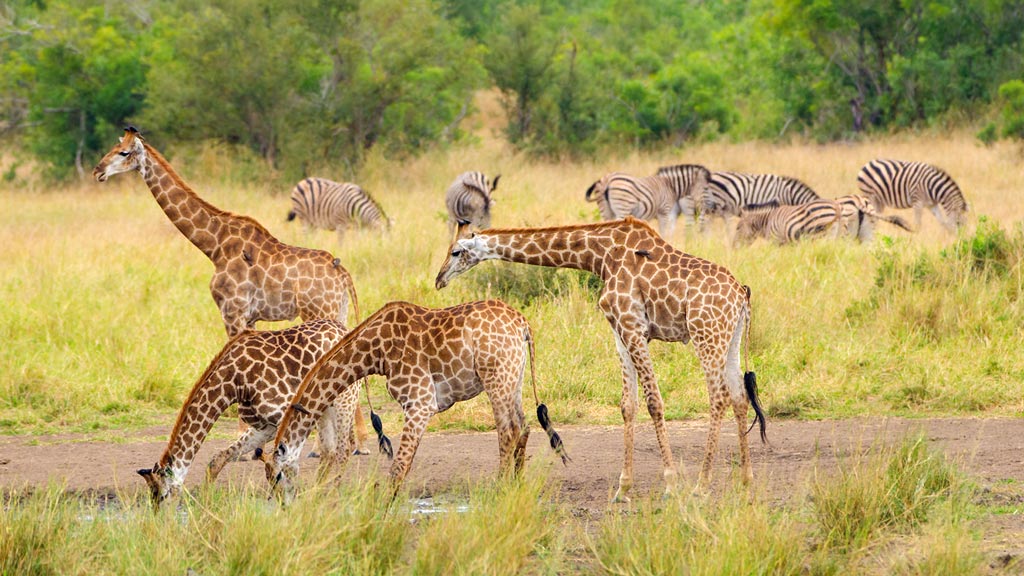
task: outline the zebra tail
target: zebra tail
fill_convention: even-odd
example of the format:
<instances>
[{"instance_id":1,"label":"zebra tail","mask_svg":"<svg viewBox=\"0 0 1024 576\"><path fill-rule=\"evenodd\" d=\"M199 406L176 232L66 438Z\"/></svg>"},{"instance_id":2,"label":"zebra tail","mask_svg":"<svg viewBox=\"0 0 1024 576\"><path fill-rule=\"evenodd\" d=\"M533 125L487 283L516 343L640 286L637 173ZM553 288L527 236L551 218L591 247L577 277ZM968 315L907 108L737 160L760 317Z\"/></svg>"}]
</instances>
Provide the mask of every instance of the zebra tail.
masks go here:
<instances>
[{"instance_id":1,"label":"zebra tail","mask_svg":"<svg viewBox=\"0 0 1024 576\"><path fill-rule=\"evenodd\" d=\"M585 197L586 202L596 202L598 199L598 195L599 193L597 189L600 183L602 183L603 179L595 182L586 190Z\"/></svg>"},{"instance_id":2,"label":"zebra tail","mask_svg":"<svg viewBox=\"0 0 1024 576\"><path fill-rule=\"evenodd\" d=\"M893 225L903 229L909 232L915 232L915 231L908 222L904 219L898 216L885 216L881 215L877 217Z\"/></svg>"}]
</instances>

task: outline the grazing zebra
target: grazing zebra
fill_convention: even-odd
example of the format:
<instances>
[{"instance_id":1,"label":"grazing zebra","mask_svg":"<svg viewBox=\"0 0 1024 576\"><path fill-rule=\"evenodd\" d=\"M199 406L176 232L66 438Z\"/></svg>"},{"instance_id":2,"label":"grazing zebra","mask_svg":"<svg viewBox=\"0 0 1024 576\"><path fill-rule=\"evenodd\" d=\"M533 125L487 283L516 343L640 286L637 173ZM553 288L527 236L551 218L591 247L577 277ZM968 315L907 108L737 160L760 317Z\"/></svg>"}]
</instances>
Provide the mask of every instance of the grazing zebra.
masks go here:
<instances>
[{"instance_id":1,"label":"grazing zebra","mask_svg":"<svg viewBox=\"0 0 1024 576\"><path fill-rule=\"evenodd\" d=\"M774 203L781 205L799 205L821 199L809 186L794 178L770 174L759 174L755 175L732 172L712 172L704 203L704 212L701 216L702 229L705 221L705 215L722 217L726 221L727 229L730 217L739 216L744 207Z\"/></svg>"},{"instance_id":2,"label":"grazing zebra","mask_svg":"<svg viewBox=\"0 0 1024 576\"><path fill-rule=\"evenodd\" d=\"M318 228L337 231L339 243L343 240L345 230L352 224L380 229L388 229L391 223L377 202L357 185L350 183L339 183L321 178L306 178L296 185L291 193L292 210L288 212L287 220L292 221L297 217L303 220L309 228Z\"/></svg>"},{"instance_id":3,"label":"grazing zebra","mask_svg":"<svg viewBox=\"0 0 1024 576\"><path fill-rule=\"evenodd\" d=\"M913 208L915 212L915 229L920 230L922 208L929 208L941 224L952 233L966 222L966 213L969 208L958 185L945 171L926 163L879 159L875 159L863 166L857 176L858 187L868 198L880 214L886 207L901 209Z\"/></svg>"},{"instance_id":4,"label":"grazing zebra","mask_svg":"<svg viewBox=\"0 0 1024 576\"><path fill-rule=\"evenodd\" d=\"M806 237L821 235L830 230L833 238L838 236L842 223L843 209L835 200L819 200L797 205L778 205L773 202L768 204L751 206L741 211L735 239L737 244L746 244L758 237L770 238L782 245Z\"/></svg>"},{"instance_id":5,"label":"grazing zebra","mask_svg":"<svg viewBox=\"0 0 1024 576\"><path fill-rule=\"evenodd\" d=\"M632 216L642 220L658 219L660 234L665 238L671 238L676 220L681 213L696 215L695 208L703 203L703 196L710 174L706 168L696 165L678 165L660 168L655 176L635 177L619 172L607 174L588 188L584 196L587 201L597 203L603 219L610 220Z\"/></svg>"},{"instance_id":6,"label":"grazing zebra","mask_svg":"<svg viewBox=\"0 0 1024 576\"><path fill-rule=\"evenodd\" d=\"M495 201L492 197L492 193L496 189L500 175L496 176L493 181L489 183L487 178L482 172L470 171L459 175L446 191L446 204L448 216L449 235L453 237L460 222L464 222L477 229L485 229L490 227L491 206Z\"/></svg>"},{"instance_id":7,"label":"grazing zebra","mask_svg":"<svg viewBox=\"0 0 1024 576\"><path fill-rule=\"evenodd\" d=\"M870 242L873 237L874 228L878 220L882 220L913 233L913 230L907 222L898 216L889 216L879 215L872 204L866 197L857 195L848 195L835 199L842 211L842 222L845 235L856 238L861 242Z\"/></svg>"}]
</instances>

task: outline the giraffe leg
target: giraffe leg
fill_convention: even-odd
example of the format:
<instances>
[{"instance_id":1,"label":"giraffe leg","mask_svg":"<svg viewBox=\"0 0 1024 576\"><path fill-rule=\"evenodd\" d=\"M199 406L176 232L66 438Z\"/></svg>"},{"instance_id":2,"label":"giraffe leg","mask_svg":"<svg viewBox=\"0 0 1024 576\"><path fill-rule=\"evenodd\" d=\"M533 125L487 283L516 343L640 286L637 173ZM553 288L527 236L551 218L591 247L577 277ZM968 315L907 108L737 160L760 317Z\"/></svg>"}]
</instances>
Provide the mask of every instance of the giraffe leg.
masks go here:
<instances>
[{"instance_id":1,"label":"giraffe leg","mask_svg":"<svg viewBox=\"0 0 1024 576\"><path fill-rule=\"evenodd\" d=\"M652 362L644 338L638 334L630 333L625 339L627 350L636 369L638 378L643 387L646 404L654 425L663 465L663 475L666 485L665 494L669 495L674 492L678 475L668 439L664 416L664 402L657 385Z\"/></svg>"},{"instance_id":2,"label":"giraffe leg","mask_svg":"<svg viewBox=\"0 0 1024 576\"><path fill-rule=\"evenodd\" d=\"M405 421L397 453L390 469L390 475L392 483L395 489L401 484L411 467L412 462L430 418L435 412L427 407L413 406L406 406L405 411Z\"/></svg>"},{"instance_id":3,"label":"giraffe leg","mask_svg":"<svg viewBox=\"0 0 1024 576\"><path fill-rule=\"evenodd\" d=\"M361 405L357 404L355 408L354 429L354 438L352 438L354 449L353 453L359 455L366 455L370 453L365 448L365 443L368 436L366 425ZM361 386L357 383L352 386L358 387Z\"/></svg>"},{"instance_id":4,"label":"giraffe leg","mask_svg":"<svg viewBox=\"0 0 1024 576\"><path fill-rule=\"evenodd\" d=\"M710 405L710 420L705 453L700 475L700 486L705 489L709 486L712 475L712 465L717 453L719 436L722 420L729 396L725 381L724 368L724 359L721 354L709 347L699 347L698 349L706 378Z\"/></svg>"},{"instance_id":5,"label":"giraffe leg","mask_svg":"<svg viewBox=\"0 0 1024 576\"><path fill-rule=\"evenodd\" d=\"M740 365L740 350L746 321L741 317L738 322L731 341L727 355L725 373L725 382L728 389L734 414L738 427L738 437L743 484L751 485L753 480L752 468L750 460L749 441L747 431L747 416L749 401L743 383L743 377Z\"/></svg>"},{"instance_id":6,"label":"giraffe leg","mask_svg":"<svg viewBox=\"0 0 1024 576\"><path fill-rule=\"evenodd\" d=\"M521 388L519 388L513 397L512 415L514 421L517 425L518 437L513 453L515 470L517 474L521 473L525 465L526 449L529 436L529 427L526 421L525 415L522 404L522 399Z\"/></svg>"},{"instance_id":7,"label":"giraffe leg","mask_svg":"<svg viewBox=\"0 0 1024 576\"><path fill-rule=\"evenodd\" d=\"M633 484L633 464L634 428L637 405L637 373L630 355L616 332L616 344L620 357L622 368L623 387L620 408L624 423L624 461L617 490L613 497L612 502L629 502L628 494Z\"/></svg>"},{"instance_id":8,"label":"giraffe leg","mask_svg":"<svg viewBox=\"0 0 1024 576\"><path fill-rule=\"evenodd\" d=\"M225 465L230 461L234 461L240 456L256 449L271 439L276 429L272 426L260 430L250 427L245 433L227 448L217 453L211 460L207 467L206 482L213 483Z\"/></svg>"},{"instance_id":9,"label":"giraffe leg","mask_svg":"<svg viewBox=\"0 0 1024 576\"><path fill-rule=\"evenodd\" d=\"M499 442L499 467L501 475L506 475L510 472L514 471L518 472L519 467L516 462L523 420L521 406L517 415L513 395L509 392L515 389L514 384L501 383L494 387L485 385L485 389L488 389L494 415ZM503 382L510 379L502 378Z\"/></svg>"}]
</instances>

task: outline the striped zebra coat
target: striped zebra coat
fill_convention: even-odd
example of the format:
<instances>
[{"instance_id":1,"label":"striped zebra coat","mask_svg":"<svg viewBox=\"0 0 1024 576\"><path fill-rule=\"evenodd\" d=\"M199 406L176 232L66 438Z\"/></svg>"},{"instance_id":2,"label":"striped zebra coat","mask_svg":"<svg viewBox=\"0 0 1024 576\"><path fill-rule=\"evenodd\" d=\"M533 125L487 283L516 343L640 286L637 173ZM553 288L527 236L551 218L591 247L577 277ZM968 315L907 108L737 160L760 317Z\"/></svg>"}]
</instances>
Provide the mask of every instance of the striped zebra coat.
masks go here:
<instances>
[{"instance_id":1,"label":"striped zebra coat","mask_svg":"<svg viewBox=\"0 0 1024 576\"><path fill-rule=\"evenodd\" d=\"M887 207L899 209L914 208L916 229L920 230L922 209L928 208L942 225L951 232L965 224L968 207L961 190L954 180L944 171L930 164L895 160L875 159L863 166L857 176L858 187L880 214Z\"/></svg>"},{"instance_id":2,"label":"striped zebra coat","mask_svg":"<svg viewBox=\"0 0 1024 576\"><path fill-rule=\"evenodd\" d=\"M496 189L500 175L496 176L491 183L482 172L471 171L459 175L449 187L446 193L446 204L448 215L449 236L453 237L460 225L467 229L473 228L482 230L490 227L491 209L493 202L492 193Z\"/></svg>"},{"instance_id":3,"label":"striped zebra coat","mask_svg":"<svg viewBox=\"0 0 1024 576\"><path fill-rule=\"evenodd\" d=\"M771 174L748 174L732 172L712 172L705 197L704 212L701 217L702 228L705 222L705 214L709 217L721 217L726 220L727 226L731 217L739 216L745 207L773 203L780 205L799 205L821 199L817 193L798 179Z\"/></svg>"},{"instance_id":4,"label":"striped zebra coat","mask_svg":"<svg viewBox=\"0 0 1024 576\"><path fill-rule=\"evenodd\" d=\"M377 202L357 185L350 183L340 183L321 178L307 178L297 183L291 194L292 209L287 216L289 222L299 217L308 227L337 231L339 243L343 238L345 230L351 226L385 229L389 228L391 223Z\"/></svg>"},{"instance_id":5,"label":"striped zebra coat","mask_svg":"<svg viewBox=\"0 0 1024 576\"><path fill-rule=\"evenodd\" d=\"M848 195L835 199L842 211L842 229L844 235L857 238L861 242L868 242L872 240L875 227L879 220L884 221L910 232L914 231L907 222L898 216L887 216L878 214L873 205L866 197L857 195Z\"/></svg>"},{"instance_id":6,"label":"striped zebra coat","mask_svg":"<svg viewBox=\"0 0 1024 576\"><path fill-rule=\"evenodd\" d=\"M597 203L603 219L612 220L631 216L644 220L658 219L660 234L665 238L671 238L676 220L681 213L693 216L697 213L696 207L703 204L703 196L710 174L706 168L698 165L676 165L660 168L654 176L636 177L618 172L608 174L590 186L585 193L585 200Z\"/></svg>"},{"instance_id":7,"label":"striped zebra coat","mask_svg":"<svg viewBox=\"0 0 1024 576\"><path fill-rule=\"evenodd\" d=\"M834 238L838 236L842 228L842 208L837 201L821 199L798 205L782 205L770 204L749 207L741 211L735 239L737 244L746 244L758 237L768 238L780 244L786 244L804 238L828 234Z\"/></svg>"}]
</instances>

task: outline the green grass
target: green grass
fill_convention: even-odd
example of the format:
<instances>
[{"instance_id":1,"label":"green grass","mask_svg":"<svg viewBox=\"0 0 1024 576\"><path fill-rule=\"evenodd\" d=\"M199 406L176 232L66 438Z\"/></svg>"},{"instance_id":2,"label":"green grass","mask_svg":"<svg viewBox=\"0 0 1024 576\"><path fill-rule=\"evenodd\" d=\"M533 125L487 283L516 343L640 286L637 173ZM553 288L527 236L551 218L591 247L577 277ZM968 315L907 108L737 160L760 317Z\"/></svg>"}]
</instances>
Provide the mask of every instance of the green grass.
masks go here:
<instances>
[{"instance_id":1,"label":"green grass","mask_svg":"<svg viewBox=\"0 0 1024 576\"><path fill-rule=\"evenodd\" d=\"M445 503L433 514L420 514L404 492L392 503L389 491L375 487L380 478L307 486L287 509L267 500L264 490L206 488L169 501L154 515L146 494L99 502L71 494L59 487L7 494L0 515L0 574L183 574L190 568L201 574L801 574L982 574L985 554L974 532L975 510L967 504L976 493L957 468L918 438L911 437L842 459L838 470L817 470L812 480L792 486L793 497L776 504L737 485L717 494L641 500L633 506L613 506L598 520L582 520L557 499L558 487L546 479L540 466L528 466L522 477L486 482L434 496Z\"/></svg>"}]
</instances>

